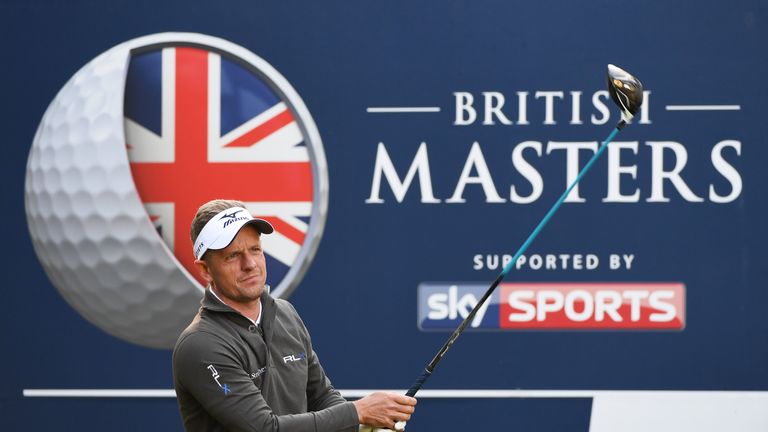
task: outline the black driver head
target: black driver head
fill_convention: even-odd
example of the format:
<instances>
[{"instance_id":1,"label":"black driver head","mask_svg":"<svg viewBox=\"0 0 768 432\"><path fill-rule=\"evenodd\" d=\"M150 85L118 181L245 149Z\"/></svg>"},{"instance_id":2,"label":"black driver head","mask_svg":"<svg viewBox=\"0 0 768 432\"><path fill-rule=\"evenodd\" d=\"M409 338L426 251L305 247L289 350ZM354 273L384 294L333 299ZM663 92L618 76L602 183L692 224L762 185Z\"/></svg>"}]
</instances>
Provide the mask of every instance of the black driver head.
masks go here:
<instances>
[{"instance_id":1,"label":"black driver head","mask_svg":"<svg viewBox=\"0 0 768 432\"><path fill-rule=\"evenodd\" d=\"M609 93L614 101L622 110L622 118L626 121L630 121L642 105L644 96L642 83L636 78L624 70L609 63L607 76Z\"/></svg>"}]
</instances>

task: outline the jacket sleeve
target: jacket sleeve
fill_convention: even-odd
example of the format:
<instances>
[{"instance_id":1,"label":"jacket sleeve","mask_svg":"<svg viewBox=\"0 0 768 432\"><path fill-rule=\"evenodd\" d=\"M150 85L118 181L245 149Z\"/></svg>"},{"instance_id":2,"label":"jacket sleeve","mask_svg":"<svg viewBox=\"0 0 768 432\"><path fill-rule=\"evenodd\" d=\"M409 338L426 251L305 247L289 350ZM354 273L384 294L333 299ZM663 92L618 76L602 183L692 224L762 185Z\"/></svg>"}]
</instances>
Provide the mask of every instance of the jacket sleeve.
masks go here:
<instances>
[{"instance_id":1,"label":"jacket sleeve","mask_svg":"<svg viewBox=\"0 0 768 432\"><path fill-rule=\"evenodd\" d=\"M177 391L181 390L190 394L200 403L207 413L213 417L229 431L274 431L321 432L343 430L357 430L357 416L354 406L350 403L333 406L321 411L279 416L274 414L264 399L260 390L253 382L241 365L237 352L216 335L203 332L196 332L186 336L177 346L173 356L173 365Z\"/></svg>"},{"instance_id":2,"label":"jacket sleeve","mask_svg":"<svg viewBox=\"0 0 768 432\"><path fill-rule=\"evenodd\" d=\"M325 374L317 355L311 346L307 349L310 354L308 357L308 372L307 395L308 407L310 411L316 411L347 402L336 389L332 385L329 378Z\"/></svg>"},{"instance_id":3,"label":"jacket sleeve","mask_svg":"<svg viewBox=\"0 0 768 432\"><path fill-rule=\"evenodd\" d=\"M326 375L321 365L318 357L313 348L310 335L303 321L291 303L287 303L293 310L293 312L300 325L305 338L307 357L308 370L307 385L307 400L308 410L316 412L319 420L318 424L326 424L334 420L328 416L335 411L329 410L330 406L335 408L346 405L351 406L351 410L346 414L354 424L354 428L349 430L358 431L358 419L357 412L352 403L345 400L341 395L332 385L330 380Z\"/></svg>"}]
</instances>

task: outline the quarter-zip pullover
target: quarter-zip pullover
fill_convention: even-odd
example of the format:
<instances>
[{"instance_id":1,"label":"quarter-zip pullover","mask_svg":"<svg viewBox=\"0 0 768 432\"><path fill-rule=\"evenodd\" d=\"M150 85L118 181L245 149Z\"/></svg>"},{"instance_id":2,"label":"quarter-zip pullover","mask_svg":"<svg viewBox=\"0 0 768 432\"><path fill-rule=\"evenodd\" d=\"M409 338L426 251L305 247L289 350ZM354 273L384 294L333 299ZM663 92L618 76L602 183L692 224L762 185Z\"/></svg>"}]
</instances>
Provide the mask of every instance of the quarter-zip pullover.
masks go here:
<instances>
[{"instance_id":1,"label":"quarter-zip pullover","mask_svg":"<svg viewBox=\"0 0 768 432\"><path fill-rule=\"evenodd\" d=\"M301 432L358 431L357 411L352 403L344 400L327 378L313 349L309 333L293 306L285 300L272 298L265 292L262 296L261 326L257 326L250 320L217 299L207 289L197 316L179 338L174 349L173 362L174 383L182 418L187 431L292 431Z\"/></svg>"}]
</instances>

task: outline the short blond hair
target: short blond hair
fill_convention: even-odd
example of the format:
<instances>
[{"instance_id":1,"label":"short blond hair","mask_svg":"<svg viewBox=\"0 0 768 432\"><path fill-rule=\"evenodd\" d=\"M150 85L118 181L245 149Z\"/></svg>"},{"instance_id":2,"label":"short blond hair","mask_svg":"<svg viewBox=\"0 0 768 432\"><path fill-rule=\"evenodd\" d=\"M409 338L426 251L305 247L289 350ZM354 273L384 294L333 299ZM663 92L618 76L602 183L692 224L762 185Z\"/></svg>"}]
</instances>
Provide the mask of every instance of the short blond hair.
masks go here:
<instances>
[{"instance_id":1,"label":"short blond hair","mask_svg":"<svg viewBox=\"0 0 768 432\"><path fill-rule=\"evenodd\" d=\"M236 200L214 199L200 206L195 215L192 221L190 234L193 245L196 241L198 236L209 220L222 211L226 210L233 207L241 207L245 208L245 204L243 202Z\"/></svg>"}]
</instances>

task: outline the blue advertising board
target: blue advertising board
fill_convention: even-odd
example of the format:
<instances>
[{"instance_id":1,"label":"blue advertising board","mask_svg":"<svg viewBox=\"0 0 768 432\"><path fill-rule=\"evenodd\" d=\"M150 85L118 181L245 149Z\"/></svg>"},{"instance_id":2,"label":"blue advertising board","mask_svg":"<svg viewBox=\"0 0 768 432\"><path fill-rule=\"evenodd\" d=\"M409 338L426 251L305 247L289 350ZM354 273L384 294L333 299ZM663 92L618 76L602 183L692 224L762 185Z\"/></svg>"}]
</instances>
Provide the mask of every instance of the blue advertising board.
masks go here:
<instances>
[{"instance_id":1,"label":"blue advertising board","mask_svg":"<svg viewBox=\"0 0 768 432\"><path fill-rule=\"evenodd\" d=\"M572 192L419 392L419 406L407 430L658 431L768 430L768 279L766 241L768 146L765 139L768 14L764 2L342 2L70 2L4 0L0 2L0 30L11 54L0 72L7 86L1 106L7 152L2 159L7 306L2 316L0 410L4 430L183 430L173 392L170 348L196 312L203 289L193 267L188 225L198 205L210 198L238 198L276 227L276 234L264 240L272 294L290 300L310 329L314 347L335 387L350 399L378 389L407 389L622 117L606 91L606 65L617 64L642 80L646 103Z\"/></svg>"}]
</instances>

